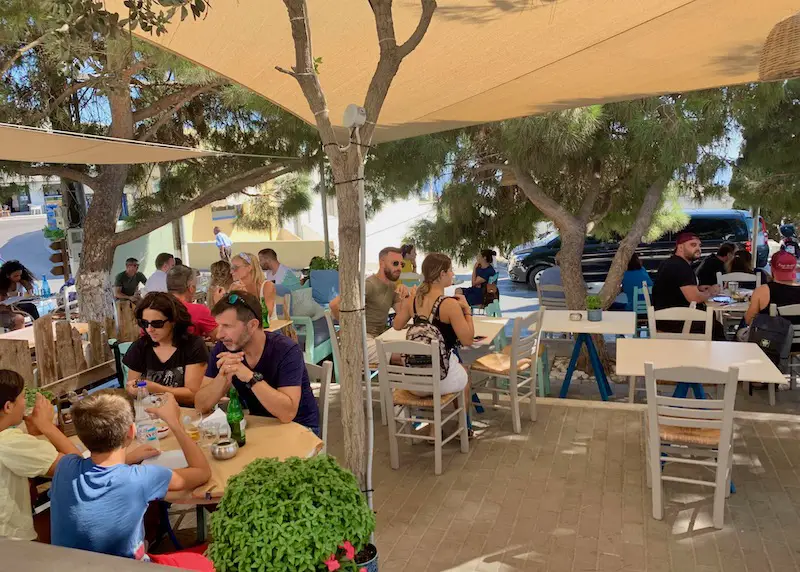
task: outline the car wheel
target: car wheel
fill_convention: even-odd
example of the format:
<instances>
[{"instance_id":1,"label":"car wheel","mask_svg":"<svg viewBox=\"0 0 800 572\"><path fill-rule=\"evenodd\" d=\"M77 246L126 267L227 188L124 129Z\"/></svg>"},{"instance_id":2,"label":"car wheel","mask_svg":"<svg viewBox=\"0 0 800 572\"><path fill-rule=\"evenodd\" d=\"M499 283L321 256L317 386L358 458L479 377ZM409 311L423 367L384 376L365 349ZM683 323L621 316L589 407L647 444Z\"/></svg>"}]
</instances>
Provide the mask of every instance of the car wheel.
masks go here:
<instances>
[{"instance_id":1,"label":"car wheel","mask_svg":"<svg viewBox=\"0 0 800 572\"><path fill-rule=\"evenodd\" d=\"M547 266L541 265L535 267L528 273L527 282L529 288L533 290L538 290L539 280L542 271L549 267Z\"/></svg>"}]
</instances>

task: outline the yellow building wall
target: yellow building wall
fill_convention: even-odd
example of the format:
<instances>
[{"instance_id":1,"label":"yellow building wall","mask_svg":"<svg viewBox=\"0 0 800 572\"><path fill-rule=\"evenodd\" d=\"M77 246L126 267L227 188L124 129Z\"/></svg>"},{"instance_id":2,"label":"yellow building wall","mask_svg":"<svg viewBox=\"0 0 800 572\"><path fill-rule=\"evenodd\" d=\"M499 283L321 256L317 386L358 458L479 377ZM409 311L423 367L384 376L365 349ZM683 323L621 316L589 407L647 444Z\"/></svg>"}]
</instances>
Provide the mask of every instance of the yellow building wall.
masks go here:
<instances>
[{"instance_id":1,"label":"yellow building wall","mask_svg":"<svg viewBox=\"0 0 800 572\"><path fill-rule=\"evenodd\" d=\"M190 242L206 242L215 240L213 229L217 225L222 232L229 236L234 243L243 242L253 242L278 239L278 231L249 231L233 227L234 219L213 220L211 206L206 206L191 213L184 218L184 226L186 233L185 241Z\"/></svg>"},{"instance_id":2,"label":"yellow building wall","mask_svg":"<svg viewBox=\"0 0 800 572\"><path fill-rule=\"evenodd\" d=\"M307 267L311 259L315 256L324 256L324 241L284 240L238 240L231 235L233 243L233 253L247 252L256 255L261 249L270 248L275 250L281 263L291 268L297 269ZM219 250L214 242L195 242L187 243L189 263L192 267L202 270L208 270L211 264L219 259Z\"/></svg>"}]
</instances>

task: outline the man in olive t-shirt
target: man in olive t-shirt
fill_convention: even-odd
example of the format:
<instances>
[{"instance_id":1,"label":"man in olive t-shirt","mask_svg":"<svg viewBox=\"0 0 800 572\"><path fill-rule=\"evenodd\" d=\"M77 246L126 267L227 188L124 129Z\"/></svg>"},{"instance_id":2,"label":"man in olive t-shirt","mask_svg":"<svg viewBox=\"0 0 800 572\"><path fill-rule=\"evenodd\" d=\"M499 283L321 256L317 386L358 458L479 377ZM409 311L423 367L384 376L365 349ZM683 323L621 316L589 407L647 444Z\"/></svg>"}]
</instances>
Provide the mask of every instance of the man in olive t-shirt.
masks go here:
<instances>
[{"instance_id":1,"label":"man in olive t-shirt","mask_svg":"<svg viewBox=\"0 0 800 572\"><path fill-rule=\"evenodd\" d=\"M115 279L114 288L114 294L116 299L125 299L134 302L138 301L138 288L140 284L146 284L147 280L143 273L139 272L139 263L137 259L133 258L126 259L126 270L118 274Z\"/></svg>"},{"instance_id":2,"label":"man in olive t-shirt","mask_svg":"<svg viewBox=\"0 0 800 572\"><path fill-rule=\"evenodd\" d=\"M377 354L375 350L375 339L388 329L388 318L389 310L393 307L398 310L402 301L409 296L409 290L405 285L396 283L402 271L403 257L399 248L386 247L379 254L379 269L377 273L367 278L365 282L365 315L367 334L367 341L370 363L377 363ZM339 318L341 299L340 295L330 302L330 310L335 319Z\"/></svg>"}]
</instances>

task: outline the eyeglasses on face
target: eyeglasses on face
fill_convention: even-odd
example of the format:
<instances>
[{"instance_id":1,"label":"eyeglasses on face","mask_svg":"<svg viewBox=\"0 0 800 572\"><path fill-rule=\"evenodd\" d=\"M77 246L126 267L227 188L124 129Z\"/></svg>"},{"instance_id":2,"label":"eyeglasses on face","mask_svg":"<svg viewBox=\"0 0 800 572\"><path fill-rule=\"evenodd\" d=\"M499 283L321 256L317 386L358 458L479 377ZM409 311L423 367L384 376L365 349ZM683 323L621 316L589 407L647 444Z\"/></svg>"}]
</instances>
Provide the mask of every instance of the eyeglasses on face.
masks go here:
<instances>
[{"instance_id":1,"label":"eyeglasses on face","mask_svg":"<svg viewBox=\"0 0 800 572\"><path fill-rule=\"evenodd\" d=\"M162 329L170 320L154 320L150 321L143 319L139 319L138 322L139 327L146 330L148 327L152 327L154 329Z\"/></svg>"},{"instance_id":2,"label":"eyeglasses on face","mask_svg":"<svg viewBox=\"0 0 800 572\"><path fill-rule=\"evenodd\" d=\"M391 266L394 267L398 267L402 265L402 261L393 261L392 263L391 261Z\"/></svg>"}]
</instances>

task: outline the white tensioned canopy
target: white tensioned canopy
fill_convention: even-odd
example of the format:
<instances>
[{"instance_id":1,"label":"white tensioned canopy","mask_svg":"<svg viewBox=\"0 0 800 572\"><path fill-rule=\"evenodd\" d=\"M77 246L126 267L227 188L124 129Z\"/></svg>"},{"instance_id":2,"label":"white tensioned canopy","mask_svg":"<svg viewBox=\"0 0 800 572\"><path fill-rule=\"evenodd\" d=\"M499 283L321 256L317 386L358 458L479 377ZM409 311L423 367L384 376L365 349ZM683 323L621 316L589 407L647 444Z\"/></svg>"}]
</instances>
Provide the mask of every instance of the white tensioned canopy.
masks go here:
<instances>
[{"instance_id":1,"label":"white tensioned canopy","mask_svg":"<svg viewBox=\"0 0 800 572\"><path fill-rule=\"evenodd\" d=\"M759 54L773 25L800 10L799 0L440 0L429 29L419 47L403 62L382 110L374 141L395 140L454 128L601 102L755 81L758 77ZM134 33L247 87L313 124L313 117L295 79L275 70L276 65L288 68L296 62L286 9L280 0L221 0L213 2L204 20L176 20L160 38L137 29ZM321 58L320 78L334 123L339 125L346 105L362 103L378 58L378 45L373 16L367 0L308 0L314 55ZM398 43L404 41L415 28L421 13L420 0L395 0L393 12ZM106 0L107 8L128 14L122 0Z\"/></svg>"}]
</instances>

